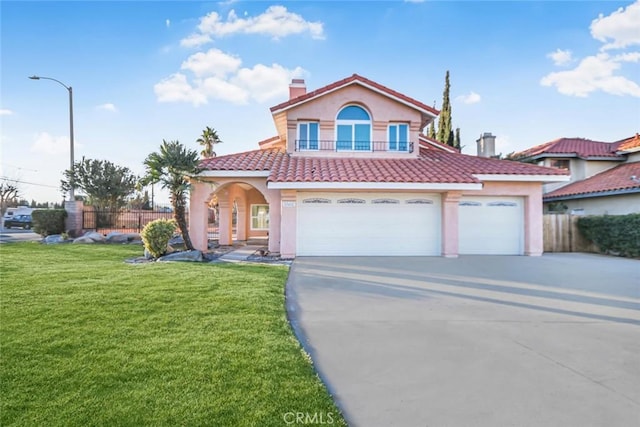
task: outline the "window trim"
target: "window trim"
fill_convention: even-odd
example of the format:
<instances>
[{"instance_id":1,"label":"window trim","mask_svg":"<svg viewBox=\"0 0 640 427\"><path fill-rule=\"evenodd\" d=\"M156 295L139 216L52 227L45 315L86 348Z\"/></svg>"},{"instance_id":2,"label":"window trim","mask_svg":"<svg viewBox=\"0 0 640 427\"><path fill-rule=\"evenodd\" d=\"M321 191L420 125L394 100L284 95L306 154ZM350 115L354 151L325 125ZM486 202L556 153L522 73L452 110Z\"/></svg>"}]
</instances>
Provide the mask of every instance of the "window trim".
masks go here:
<instances>
[{"instance_id":1,"label":"window trim","mask_svg":"<svg viewBox=\"0 0 640 427\"><path fill-rule=\"evenodd\" d=\"M362 105L351 103L353 104L347 104L341 107L336 114L335 119L335 127L334 131L335 139L335 151L344 152L373 152L373 143L372 139L373 129L373 125L372 114L367 108ZM369 148L360 150L355 148L356 141L355 137L356 131L356 125L368 125L369 129ZM342 111L349 107L356 107L360 108L368 115L369 119L368 120L338 119L338 117ZM351 127L351 148L339 148L338 145L339 140L338 135L338 129L340 125Z\"/></svg>"},{"instance_id":2,"label":"window trim","mask_svg":"<svg viewBox=\"0 0 640 427\"><path fill-rule=\"evenodd\" d=\"M303 120L297 122L296 131L296 149L299 151L317 151L321 148L319 146L320 136L320 125L319 121L309 120ZM303 149L300 145L301 137L301 125L306 125L307 127L306 143L307 147ZM310 138L310 124L317 124L317 137L315 140ZM314 148L309 148L311 144L309 143L314 140L316 147Z\"/></svg>"},{"instance_id":3,"label":"window trim","mask_svg":"<svg viewBox=\"0 0 640 427\"><path fill-rule=\"evenodd\" d=\"M261 204L251 204L250 207L250 230L255 231L268 231L270 222L269 215L270 214L269 209L269 205L260 203ZM254 225L254 218L258 219L258 215L254 216L254 215L253 211L254 207L266 207L267 218L266 219L267 223L267 227L265 228L255 228Z\"/></svg>"},{"instance_id":4,"label":"window trim","mask_svg":"<svg viewBox=\"0 0 640 427\"><path fill-rule=\"evenodd\" d=\"M387 130L387 150L395 152L409 152L410 128L410 124L406 122L392 122L394 121L388 123ZM391 140L389 138L392 126L396 128L396 139L395 143L397 148L391 148ZM400 127L405 125L407 130L406 135L406 141L400 141ZM404 150L400 150L400 146L403 142L405 145Z\"/></svg>"}]
</instances>

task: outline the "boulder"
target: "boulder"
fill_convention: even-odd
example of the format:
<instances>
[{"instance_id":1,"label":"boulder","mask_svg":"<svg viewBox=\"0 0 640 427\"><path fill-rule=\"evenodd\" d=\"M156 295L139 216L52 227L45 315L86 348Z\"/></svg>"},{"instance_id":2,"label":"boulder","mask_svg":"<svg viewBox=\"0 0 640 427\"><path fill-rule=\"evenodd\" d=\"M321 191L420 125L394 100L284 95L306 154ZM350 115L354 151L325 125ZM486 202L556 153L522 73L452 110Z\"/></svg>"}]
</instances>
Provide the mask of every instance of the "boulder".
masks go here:
<instances>
[{"instance_id":1,"label":"boulder","mask_svg":"<svg viewBox=\"0 0 640 427\"><path fill-rule=\"evenodd\" d=\"M184 241L182 236L180 235L179 235L172 237L169 241L169 245L172 246L182 246L184 245Z\"/></svg>"},{"instance_id":2,"label":"boulder","mask_svg":"<svg viewBox=\"0 0 640 427\"><path fill-rule=\"evenodd\" d=\"M160 257L157 261L161 262L178 261L199 262L203 261L203 256L202 252L197 250L191 251L183 251L177 252Z\"/></svg>"},{"instance_id":3,"label":"boulder","mask_svg":"<svg viewBox=\"0 0 640 427\"><path fill-rule=\"evenodd\" d=\"M113 231L114 232L109 232L105 237L105 241L109 243L127 243L128 239L127 234L121 232Z\"/></svg>"},{"instance_id":4,"label":"boulder","mask_svg":"<svg viewBox=\"0 0 640 427\"><path fill-rule=\"evenodd\" d=\"M150 253L146 247L144 249L144 257L147 259L152 259L154 258L152 254ZM175 249L168 245L164 256L171 254L175 252Z\"/></svg>"},{"instance_id":5,"label":"boulder","mask_svg":"<svg viewBox=\"0 0 640 427\"><path fill-rule=\"evenodd\" d=\"M62 235L57 234L56 235L52 235L46 236L42 241L46 244L56 244L63 243L65 240Z\"/></svg>"},{"instance_id":6,"label":"boulder","mask_svg":"<svg viewBox=\"0 0 640 427\"><path fill-rule=\"evenodd\" d=\"M90 237L85 235L75 239L73 241L74 244L92 244L97 242L91 238Z\"/></svg>"},{"instance_id":7,"label":"boulder","mask_svg":"<svg viewBox=\"0 0 640 427\"><path fill-rule=\"evenodd\" d=\"M106 239L105 238L101 233L95 232L88 232L81 236L81 238L88 238L94 241L95 242L102 242Z\"/></svg>"}]
</instances>

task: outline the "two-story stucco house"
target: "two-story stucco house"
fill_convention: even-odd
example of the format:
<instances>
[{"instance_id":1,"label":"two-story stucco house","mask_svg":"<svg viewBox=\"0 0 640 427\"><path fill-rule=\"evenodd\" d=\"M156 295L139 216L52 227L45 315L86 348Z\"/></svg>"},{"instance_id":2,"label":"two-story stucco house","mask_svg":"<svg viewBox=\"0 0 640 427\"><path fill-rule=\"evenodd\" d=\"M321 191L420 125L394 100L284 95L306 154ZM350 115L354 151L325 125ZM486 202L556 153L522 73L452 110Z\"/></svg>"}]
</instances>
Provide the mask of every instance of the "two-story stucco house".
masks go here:
<instances>
[{"instance_id":1,"label":"two-story stucco house","mask_svg":"<svg viewBox=\"0 0 640 427\"><path fill-rule=\"evenodd\" d=\"M261 142L256 150L202 160L204 171L192 179L189 221L191 238L198 249L207 248L207 203L215 196L219 203L220 245L232 244L232 206L237 208L237 240L245 240L253 236L268 235L268 249L286 258L298 256L347 256L372 255L437 256L455 257L459 254L495 254L538 255L542 254L542 183L568 180L568 174L562 170L515 162L466 155L423 136L422 131L440 114L436 109L359 75L352 76L307 93L304 80L294 79L290 87L290 100L270 108L278 135Z\"/></svg>"}]
</instances>

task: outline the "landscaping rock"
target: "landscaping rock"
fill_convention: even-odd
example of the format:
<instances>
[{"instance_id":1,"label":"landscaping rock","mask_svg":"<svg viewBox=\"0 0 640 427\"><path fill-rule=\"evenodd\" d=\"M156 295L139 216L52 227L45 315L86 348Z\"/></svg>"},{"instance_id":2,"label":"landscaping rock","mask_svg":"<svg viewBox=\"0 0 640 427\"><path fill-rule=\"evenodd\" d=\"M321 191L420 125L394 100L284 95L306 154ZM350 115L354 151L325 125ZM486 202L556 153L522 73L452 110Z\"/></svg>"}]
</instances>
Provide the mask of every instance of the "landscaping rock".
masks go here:
<instances>
[{"instance_id":1,"label":"landscaping rock","mask_svg":"<svg viewBox=\"0 0 640 427\"><path fill-rule=\"evenodd\" d=\"M90 237L85 235L75 239L73 241L74 244L93 244L97 242L91 238Z\"/></svg>"},{"instance_id":2,"label":"landscaping rock","mask_svg":"<svg viewBox=\"0 0 640 427\"><path fill-rule=\"evenodd\" d=\"M153 255L149 252L147 248L145 246L144 253L144 257L147 259L154 259ZM175 249L168 245L164 256L171 254L175 252Z\"/></svg>"},{"instance_id":3,"label":"landscaping rock","mask_svg":"<svg viewBox=\"0 0 640 427\"><path fill-rule=\"evenodd\" d=\"M170 239L169 244L171 246L182 246L184 245L184 241L181 235L177 235L179 236L175 236Z\"/></svg>"},{"instance_id":4,"label":"landscaping rock","mask_svg":"<svg viewBox=\"0 0 640 427\"><path fill-rule=\"evenodd\" d=\"M105 241L109 243L128 243L129 240L127 234L119 232L114 231L107 234L105 238Z\"/></svg>"},{"instance_id":5,"label":"landscaping rock","mask_svg":"<svg viewBox=\"0 0 640 427\"><path fill-rule=\"evenodd\" d=\"M174 261L203 262L203 255L201 251L197 250L191 251L183 251L177 252L160 257L157 261L161 262Z\"/></svg>"},{"instance_id":6,"label":"landscaping rock","mask_svg":"<svg viewBox=\"0 0 640 427\"><path fill-rule=\"evenodd\" d=\"M46 244L57 244L62 243L66 240L62 237L62 235L57 234L55 235L50 235L44 238L43 241Z\"/></svg>"},{"instance_id":7,"label":"landscaping rock","mask_svg":"<svg viewBox=\"0 0 640 427\"><path fill-rule=\"evenodd\" d=\"M101 233L95 232L88 232L81 236L81 238L88 238L94 241L95 242L104 242L105 238Z\"/></svg>"}]
</instances>

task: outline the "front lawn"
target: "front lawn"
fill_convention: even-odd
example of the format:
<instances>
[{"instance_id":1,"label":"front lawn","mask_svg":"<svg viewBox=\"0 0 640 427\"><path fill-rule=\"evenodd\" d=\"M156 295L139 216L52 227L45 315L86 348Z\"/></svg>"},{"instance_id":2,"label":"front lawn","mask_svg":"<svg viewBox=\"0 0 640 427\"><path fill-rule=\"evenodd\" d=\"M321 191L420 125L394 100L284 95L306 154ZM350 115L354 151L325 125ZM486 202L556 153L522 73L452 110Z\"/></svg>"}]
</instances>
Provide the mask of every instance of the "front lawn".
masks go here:
<instances>
[{"instance_id":1,"label":"front lawn","mask_svg":"<svg viewBox=\"0 0 640 427\"><path fill-rule=\"evenodd\" d=\"M170 263L124 264L123 260L142 254L141 246L81 245L43 245L35 243L0 244L0 425L90 426L94 425L153 426L254 426L285 425L292 413L317 414L339 425L344 422L292 333L284 309L284 285L288 269L278 266Z\"/></svg>"}]
</instances>

